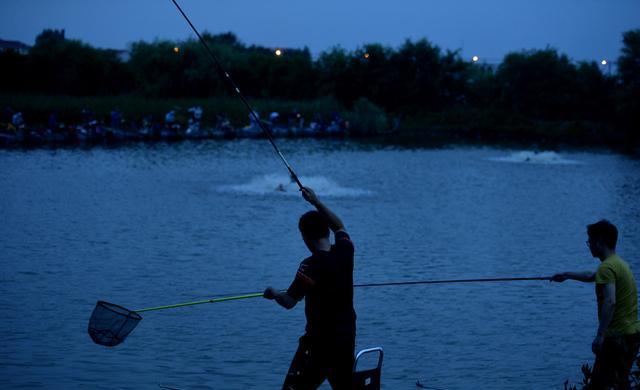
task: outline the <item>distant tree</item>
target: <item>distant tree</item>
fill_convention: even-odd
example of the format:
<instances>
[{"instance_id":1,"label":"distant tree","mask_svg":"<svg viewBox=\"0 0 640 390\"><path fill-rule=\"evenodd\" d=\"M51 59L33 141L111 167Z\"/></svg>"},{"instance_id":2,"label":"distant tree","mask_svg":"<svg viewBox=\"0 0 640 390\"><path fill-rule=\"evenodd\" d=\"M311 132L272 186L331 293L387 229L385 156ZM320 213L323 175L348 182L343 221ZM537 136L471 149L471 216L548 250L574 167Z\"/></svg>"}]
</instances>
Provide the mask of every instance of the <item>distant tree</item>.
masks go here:
<instances>
[{"instance_id":1,"label":"distant tree","mask_svg":"<svg viewBox=\"0 0 640 390\"><path fill-rule=\"evenodd\" d=\"M277 56L274 49L252 46L239 55L245 57L242 61L243 65L236 74L239 74L238 82L249 95L258 97L288 99L304 99L315 96L315 83L316 77L310 52L307 48L301 49L281 49L281 55Z\"/></svg>"},{"instance_id":2,"label":"distant tree","mask_svg":"<svg viewBox=\"0 0 640 390\"><path fill-rule=\"evenodd\" d=\"M223 45L230 46L237 46L241 48L242 44L237 37L233 32L222 33L214 35L204 31L203 38L210 43Z\"/></svg>"},{"instance_id":3,"label":"distant tree","mask_svg":"<svg viewBox=\"0 0 640 390\"><path fill-rule=\"evenodd\" d=\"M618 72L625 88L628 89L638 91L640 90L640 29L627 31L623 35L623 44L622 53L618 60Z\"/></svg>"},{"instance_id":4,"label":"distant tree","mask_svg":"<svg viewBox=\"0 0 640 390\"><path fill-rule=\"evenodd\" d=\"M500 97L502 105L511 111L531 116L537 119L547 119L556 120L574 118L576 113L575 102L578 93L577 76L577 70L566 55L561 55L554 49L537 50L507 54L496 72L496 78L500 91Z\"/></svg>"},{"instance_id":5,"label":"distant tree","mask_svg":"<svg viewBox=\"0 0 640 390\"><path fill-rule=\"evenodd\" d=\"M596 62L581 62L577 68L576 79L577 89L575 98L575 115L581 119L595 121L605 121L609 120L615 116L615 96L616 88L614 79L610 77L605 76Z\"/></svg>"},{"instance_id":6,"label":"distant tree","mask_svg":"<svg viewBox=\"0 0 640 390\"><path fill-rule=\"evenodd\" d=\"M205 33L203 37L224 69L229 73L236 84L246 96L286 99L303 99L315 96L315 77L312 58L308 49L284 49L281 56L276 56L273 49L255 46L246 47L231 33L216 35ZM230 85L198 41L191 39L183 42L157 41L152 43L138 42L132 45L129 65L136 81L137 89L150 96L173 97L199 97L221 95L230 92Z\"/></svg>"},{"instance_id":7,"label":"distant tree","mask_svg":"<svg viewBox=\"0 0 640 390\"><path fill-rule=\"evenodd\" d=\"M318 96L316 86L318 77L313 65L313 61L309 49L306 47L301 50L288 49L284 53L281 58L276 58L277 62L271 75L275 81L275 85L270 86L272 96L288 99L308 99Z\"/></svg>"},{"instance_id":8,"label":"distant tree","mask_svg":"<svg viewBox=\"0 0 640 390\"><path fill-rule=\"evenodd\" d=\"M446 108L466 104L467 94L469 93L468 88L468 82L471 72L471 64L461 59L458 51L448 51L441 57L442 71L437 88L440 90L440 97Z\"/></svg>"},{"instance_id":9,"label":"distant tree","mask_svg":"<svg viewBox=\"0 0 640 390\"><path fill-rule=\"evenodd\" d=\"M30 89L43 92L78 95L91 95L114 94L126 92L130 89L129 76L125 66L113 51L96 49L77 40L67 40L64 36L64 30L44 30L36 39L36 44L29 50L29 76L24 82Z\"/></svg>"},{"instance_id":10,"label":"distant tree","mask_svg":"<svg viewBox=\"0 0 640 390\"><path fill-rule=\"evenodd\" d=\"M362 47L357 49L351 54L349 64L349 74L351 75L352 83L350 96L357 98L364 97L377 105L384 106L388 106L390 99L388 93L390 92L388 88L390 81L389 61L393 53L392 49L383 46L379 44L367 44Z\"/></svg>"},{"instance_id":11,"label":"distant tree","mask_svg":"<svg viewBox=\"0 0 640 390\"><path fill-rule=\"evenodd\" d=\"M498 84L495 78L495 73L492 67L488 65L480 63L475 63L468 69L468 76L466 85L468 89L466 97L467 102L471 107L479 109L492 109L496 107L497 103L497 98L500 92Z\"/></svg>"},{"instance_id":12,"label":"distant tree","mask_svg":"<svg viewBox=\"0 0 640 390\"><path fill-rule=\"evenodd\" d=\"M640 29L627 31L623 35L623 44L622 53L618 60L618 71L621 83L620 90L617 101L618 113L618 126L626 130L626 134L629 144L640 147Z\"/></svg>"},{"instance_id":13,"label":"distant tree","mask_svg":"<svg viewBox=\"0 0 640 390\"><path fill-rule=\"evenodd\" d=\"M198 69L203 61L199 61L198 50L193 50L193 45L177 43L165 40L148 43L140 41L131 45L129 65L135 81L136 89L146 96L161 97L174 97L183 96L190 86L202 81L202 76L208 74L202 69ZM190 92L197 96L202 90L208 87L203 83Z\"/></svg>"},{"instance_id":14,"label":"distant tree","mask_svg":"<svg viewBox=\"0 0 640 390\"><path fill-rule=\"evenodd\" d=\"M387 87L388 100L384 106L395 110L401 109L424 112L440 110L454 105L464 99L466 87L468 67L459 57L457 52L448 51L443 55L439 47L433 45L428 41L424 39L415 42L408 40L395 52L390 57L390 80Z\"/></svg>"},{"instance_id":15,"label":"distant tree","mask_svg":"<svg viewBox=\"0 0 640 390\"><path fill-rule=\"evenodd\" d=\"M57 45L64 44L65 40L65 30L45 29L36 37L35 45L41 47L51 47Z\"/></svg>"},{"instance_id":16,"label":"distant tree","mask_svg":"<svg viewBox=\"0 0 640 390\"><path fill-rule=\"evenodd\" d=\"M27 68L28 64L28 56L21 54L17 51L13 50L7 50L3 51L0 51L0 91L11 92L24 92L27 88L25 83L29 76Z\"/></svg>"},{"instance_id":17,"label":"distant tree","mask_svg":"<svg viewBox=\"0 0 640 390\"><path fill-rule=\"evenodd\" d=\"M468 66L459 57L458 53L448 51L443 55L438 47L423 39L416 42L408 40L397 50L377 44L368 44L350 53L341 48L335 48L321 54L316 64L319 74L319 93L332 95L348 106L352 105L356 100L362 97L389 111L433 111L453 106L464 99Z\"/></svg>"},{"instance_id":18,"label":"distant tree","mask_svg":"<svg viewBox=\"0 0 640 390\"><path fill-rule=\"evenodd\" d=\"M353 70L350 65L350 54L343 48L337 46L321 53L315 64L318 80L317 90L319 95L324 96L332 96L339 100L342 104L351 104L359 95L354 78Z\"/></svg>"}]
</instances>

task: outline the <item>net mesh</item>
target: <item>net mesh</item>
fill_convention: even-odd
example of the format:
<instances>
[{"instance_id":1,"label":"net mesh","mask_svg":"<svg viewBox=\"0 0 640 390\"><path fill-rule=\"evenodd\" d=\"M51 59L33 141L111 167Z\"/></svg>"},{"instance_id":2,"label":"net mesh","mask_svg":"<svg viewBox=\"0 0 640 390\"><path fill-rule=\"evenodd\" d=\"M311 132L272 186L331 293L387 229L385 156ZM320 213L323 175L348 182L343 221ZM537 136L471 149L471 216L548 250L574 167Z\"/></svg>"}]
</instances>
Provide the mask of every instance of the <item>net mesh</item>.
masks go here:
<instances>
[{"instance_id":1,"label":"net mesh","mask_svg":"<svg viewBox=\"0 0 640 390\"><path fill-rule=\"evenodd\" d=\"M92 313L89 323L88 332L93 341L98 344L111 347L122 343L125 339L137 325L142 318L139 314L135 312L114 304L102 301L98 301Z\"/></svg>"}]
</instances>

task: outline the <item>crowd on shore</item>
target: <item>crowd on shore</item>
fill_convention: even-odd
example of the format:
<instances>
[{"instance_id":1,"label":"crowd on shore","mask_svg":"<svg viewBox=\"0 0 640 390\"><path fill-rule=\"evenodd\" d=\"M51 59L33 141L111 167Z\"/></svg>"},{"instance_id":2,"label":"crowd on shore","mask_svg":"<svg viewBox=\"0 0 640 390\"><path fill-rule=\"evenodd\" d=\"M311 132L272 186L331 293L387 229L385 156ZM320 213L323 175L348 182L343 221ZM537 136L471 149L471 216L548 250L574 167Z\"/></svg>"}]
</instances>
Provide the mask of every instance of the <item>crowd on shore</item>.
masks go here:
<instances>
[{"instance_id":1,"label":"crowd on shore","mask_svg":"<svg viewBox=\"0 0 640 390\"><path fill-rule=\"evenodd\" d=\"M287 114L271 112L266 120L260 118L259 112L249 116L249 125L242 127L234 127L226 115L216 115L215 124L207 126L203 124L203 111L200 106L189 107L185 112L174 109L167 112L162 119L149 115L138 121L127 121L119 109L113 109L110 113L108 120L103 120L87 109L82 110L78 124L61 123L56 112L51 112L46 125L29 125L22 112L5 107L0 118L0 146L74 145L145 141L176 141L180 140L254 138L264 137L264 132L255 118L275 137L342 137L349 131L349 122L341 117L338 113L333 113L328 120L316 112L307 125L305 119L299 112L294 111Z\"/></svg>"}]
</instances>

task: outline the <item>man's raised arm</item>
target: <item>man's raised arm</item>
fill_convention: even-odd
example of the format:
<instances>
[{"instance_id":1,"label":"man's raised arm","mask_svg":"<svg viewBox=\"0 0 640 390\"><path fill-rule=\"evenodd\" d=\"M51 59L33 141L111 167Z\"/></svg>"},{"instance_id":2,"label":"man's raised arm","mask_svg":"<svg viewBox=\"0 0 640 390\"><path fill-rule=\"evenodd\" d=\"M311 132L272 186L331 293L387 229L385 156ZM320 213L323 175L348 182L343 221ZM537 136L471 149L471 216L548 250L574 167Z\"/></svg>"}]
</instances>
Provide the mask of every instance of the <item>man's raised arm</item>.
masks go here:
<instances>
[{"instance_id":1,"label":"man's raised arm","mask_svg":"<svg viewBox=\"0 0 640 390\"><path fill-rule=\"evenodd\" d=\"M331 230L335 233L341 231L345 231L344 225L337 215L336 215L318 199L314 191L306 187L301 188L303 198L315 207L320 213L324 215L327 220L329 226Z\"/></svg>"}]
</instances>

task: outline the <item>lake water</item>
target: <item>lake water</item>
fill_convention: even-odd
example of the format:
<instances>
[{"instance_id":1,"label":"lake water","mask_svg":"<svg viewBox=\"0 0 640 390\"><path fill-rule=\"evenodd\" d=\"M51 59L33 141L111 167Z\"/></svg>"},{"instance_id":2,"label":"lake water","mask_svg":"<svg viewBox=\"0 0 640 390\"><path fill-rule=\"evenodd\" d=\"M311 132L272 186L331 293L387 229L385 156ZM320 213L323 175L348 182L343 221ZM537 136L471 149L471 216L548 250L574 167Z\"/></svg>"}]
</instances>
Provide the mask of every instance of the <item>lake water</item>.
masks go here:
<instances>
[{"instance_id":1,"label":"lake water","mask_svg":"<svg viewBox=\"0 0 640 390\"><path fill-rule=\"evenodd\" d=\"M305 325L303 304L289 312L261 298L145 313L140 324L122 345L110 349L93 344L87 334L87 322L98 298L133 309L260 290L267 286L286 288L307 251L297 232L297 218L309 207L299 196L270 145L263 140L130 146L116 149L0 151L0 388L65 389L157 389L159 384L180 389L279 389ZM619 253L640 273L640 161L607 152L534 153L518 150L482 148L408 149L328 141L281 141L281 148L299 175L342 218L356 245L355 283L413 280L550 275L558 271L595 269L599 262L589 256L584 225L608 217L620 229ZM416 389L416 381L440 389L562 389L563 381L579 382L581 364L593 362L590 346L597 324L593 285L577 283L521 282L405 286L356 289L355 302L358 320L357 349L375 346L384 347L383 389ZM286 191L274 191L282 183Z\"/></svg>"}]
</instances>

